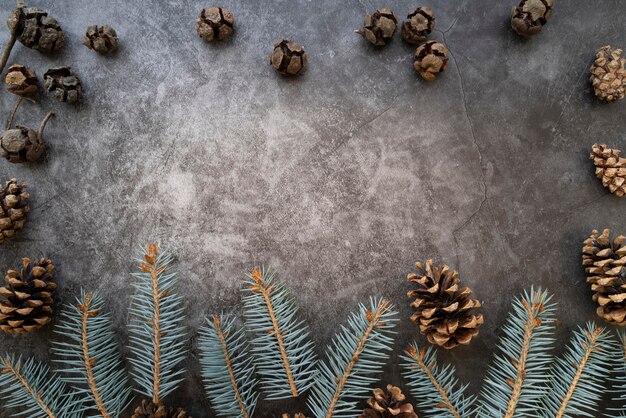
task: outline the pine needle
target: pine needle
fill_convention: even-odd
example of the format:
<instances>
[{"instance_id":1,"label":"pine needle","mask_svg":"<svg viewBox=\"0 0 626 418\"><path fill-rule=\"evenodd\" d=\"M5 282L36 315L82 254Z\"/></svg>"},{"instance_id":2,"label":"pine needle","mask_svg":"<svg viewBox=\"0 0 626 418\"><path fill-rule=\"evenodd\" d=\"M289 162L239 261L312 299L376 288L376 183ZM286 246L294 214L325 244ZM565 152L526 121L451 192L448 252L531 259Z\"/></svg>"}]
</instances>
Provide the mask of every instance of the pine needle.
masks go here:
<instances>
[{"instance_id":1,"label":"pine needle","mask_svg":"<svg viewBox=\"0 0 626 418\"><path fill-rule=\"evenodd\" d=\"M612 383L610 392L612 395L612 401L621 406L608 409L604 416L607 418L622 418L626 417L626 334L619 332L618 334L620 343L614 356L617 366L615 369L611 379Z\"/></svg>"}]
</instances>

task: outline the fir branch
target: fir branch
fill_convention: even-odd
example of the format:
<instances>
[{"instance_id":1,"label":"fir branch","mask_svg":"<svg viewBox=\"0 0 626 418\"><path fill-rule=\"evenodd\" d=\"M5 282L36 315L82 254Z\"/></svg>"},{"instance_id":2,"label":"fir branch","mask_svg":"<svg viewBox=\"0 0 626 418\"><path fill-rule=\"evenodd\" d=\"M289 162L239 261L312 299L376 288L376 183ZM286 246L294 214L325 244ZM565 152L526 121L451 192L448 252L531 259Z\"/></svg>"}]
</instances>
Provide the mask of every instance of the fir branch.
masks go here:
<instances>
[{"instance_id":1,"label":"fir branch","mask_svg":"<svg viewBox=\"0 0 626 418\"><path fill-rule=\"evenodd\" d=\"M14 416L25 416L29 418L75 418L81 415L83 409L82 401L72 394L67 394L65 383L49 371L48 367L31 359L22 362L20 358L7 355L0 359L0 399L6 408L19 408Z\"/></svg>"},{"instance_id":2,"label":"fir branch","mask_svg":"<svg viewBox=\"0 0 626 418\"><path fill-rule=\"evenodd\" d=\"M441 367L437 365L436 351L433 347L421 348L415 342L406 351L406 355L401 358L405 361L402 365L405 370L404 375L411 394L416 401L419 409L427 416L442 418L469 418L473 413L476 396L465 396L467 385L460 385L455 375L457 370L451 365Z\"/></svg>"},{"instance_id":3,"label":"fir branch","mask_svg":"<svg viewBox=\"0 0 626 418\"><path fill-rule=\"evenodd\" d=\"M549 378L549 367L552 357L549 353L554 343L554 304L550 303L551 296L545 291L532 289L513 302L513 309L502 331L503 335L499 341L497 354L490 368L481 393L480 417L507 418L527 416L535 412L547 390L546 383Z\"/></svg>"},{"instance_id":4,"label":"fir branch","mask_svg":"<svg viewBox=\"0 0 626 418\"><path fill-rule=\"evenodd\" d=\"M112 327L111 316L102 312L103 301L99 295L85 292L81 289L81 297L77 299L75 304L68 305L63 313L60 325L56 328L56 332L68 341L54 342L53 351L58 357L54 361L60 364L65 374L62 379L74 387L77 396L89 398L92 404L103 418L119 417L130 402L130 395L131 391L117 347Z\"/></svg>"},{"instance_id":5,"label":"fir branch","mask_svg":"<svg viewBox=\"0 0 626 418\"><path fill-rule=\"evenodd\" d=\"M369 309L361 304L358 310L349 317L347 326L343 326L326 351L327 362L320 362L320 371L308 400L308 406L315 418L352 417L357 415L356 408L358 401L367 395L373 383L377 381L382 369L392 350L394 329L397 314L388 300L371 298Z\"/></svg>"},{"instance_id":6,"label":"fir branch","mask_svg":"<svg viewBox=\"0 0 626 418\"><path fill-rule=\"evenodd\" d=\"M618 407L609 408L604 416L607 418L622 418L626 417L626 334L619 332L618 334L620 343L615 354L615 357L618 364L612 376L612 382L610 391L613 395L611 400L616 404L622 405Z\"/></svg>"},{"instance_id":7,"label":"fir branch","mask_svg":"<svg viewBox=\"0 0 626 418\"><path fill-rule=\"evenodd\" d=\"M207 320L206 324L200 331L199 341L201 370L205 388L208 397L218 416L248 418L252 416L258 397L256 390L255 368L248 352L248 344L243 329L234 329L234 318L219 315Z\"/></svg>"},{"instance_id":8,"label":"fir branch","mask_svg":"<svg viewBox=\"0 0 626 418\"><path fill-rule=\"evenodd\" d=\"M312 341L307 326L296 318L297 308L285 285L276 280L276 274L271 269L261 270L255 267L251 275L247 275L245 283L243 300L246 325L252 336L252 351L260 378L268 399L272 400L298 396L310 388L314 382L317 362Z\"/></svg>"},{"instance_id":9,"label":"fir branch","mask_svg":"<svg viewBox=\"0 0 626 418\"><path fill-rule=\"evenodd\" d=\"M611 362L616 349L614 342L607 330L592 323L588 323L585 328L580 327L574 334L564 354L556 360L551 373L550 391L544 399L541 418L570 418L576 416L593 417L604 389L604 384L610 372Z\"/></svg>"},{"instance_id":10,"label":"fir branch","mask_svg":"<svg viewBox=\"0 0 626 418\"><path fill-rule=\"evenodd\" d=\"M138 392L151 398L154 404L160 405L163 398L176 389L183 378L184 369L178 368L186 355L185 342L184 311L181 298L173 292L176 285L176 274L170 269L173 258L165 252L160 252L157 244L149 244L141 259L137 260L140 271L132 274L135 279L134 285L136 292L133 297L130 310L131 318L129 329L131 375L139 387Z\"/></svg>"}]
</instances>

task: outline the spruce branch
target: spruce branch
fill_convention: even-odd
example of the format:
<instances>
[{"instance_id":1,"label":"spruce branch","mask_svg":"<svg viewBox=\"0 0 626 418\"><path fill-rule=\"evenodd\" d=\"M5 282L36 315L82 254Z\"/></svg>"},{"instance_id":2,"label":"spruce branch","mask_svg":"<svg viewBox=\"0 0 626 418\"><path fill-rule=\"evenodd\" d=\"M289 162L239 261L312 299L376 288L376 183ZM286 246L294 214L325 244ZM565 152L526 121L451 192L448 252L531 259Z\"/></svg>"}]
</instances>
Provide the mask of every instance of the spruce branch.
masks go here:
<instances>
[{"instance_id":1,"label":"spruce branch","mask_svg":"<svg viewBox=\"0 0 626 418\"><path fill-rule=\"evenodd\" d=\"M359 401L371 391L373 383L377 381L384 365L390 355L394 341L392 337L397 319L397 314L387 299L377 299L371 298L369 307L360 304L358 310L349 317L347 326L343 326L326 350L326 362L320 362L320 370L308 400L308 406L314 418L346 417L359 415L356 408Z\"/></svg>"},{"instance_id":2,"label":"spruce branch","mask_svg":"<svg viewBox=\"0 0 626 418\"><path fill-rule=\"evenodd\" d=\"M607 418L622 418L626 417L626 334L619 332L618 334L620 343L616 350L615 357L618 365L614 371L612 378L611 390L613 403L621 405L618 407L609 408L604 415Z\"/></svg>"},{"instance_id":3,"label":"spruce branch","mask_svg":"<svg viewBox=\"0 0 626 418\"><path fill-rule=\"evenodd\" d=\"M149 244L138 262L140 271L133 273L134 285L136 292L132 299L130 310L131 319L129 325L129 331L131 375L139 387L138 392L152 399L153 404L162 405L162 399L176 389L183 378L184 370L178 367L184 359L186 351L185 347L186 331L184 325L184 311L182 300L175 292L176 282L176 273L171 271L173 257L161 250L157 244Z\"/></svg>"},{"instance_id":4,"label":"spruce branch","mask_svg":"<svg viewBox=\"0 0 626 418\"><path fill-rule=\"evenodd\" d=\"M206 324L200 331L199 343L201 371L206 392L214 410L219 416L245 418L250 418L255 408L258 397L256 389L257 384L254 365L249 354L248 343L243 329L235 329L233 317L219 315L207 319Z\"/></svg>"},{"instance_id":5,"label":"spruce branch","mask_svg":"<svg viewBox=\"0 0 626 418\"><path fill-rule=\"evenodd\" d=\"M124 370L113 332L111 316L103 312L104 302L99 295L81 290L81 295L74 304L67 305L62 315L62 320L55 330L59 335L65 337L67 341L61 341L53 343L53 351L57 357L54 361L60 365L63 372L62 379L73 387L77 397L89 399L91 408L98 410L98 416L105 418L119 417L130 402L131 392L128 379Z\"/></svg>"},{"instance_id":6,"label":"spruce branch","mask_svg":"<svg viewBox=\"0 0 626 418\"><path fill-rule=\"evenodd\" d=\"M437 364L436 350L432 347L426 348L421 348L414 342L406 351L405 355L401 357L404 361L402 366L405 370L404 375L411 394L416 401L418 407L426 417L449 418L470 418L474 410L476 400L476 396L465 396L467 385L461 385L455 375L457 370L449 364L442 367Z\"/></svg>"},{"instance_id":7,"label":"spruce branch","mask_svg":"<svg viewBox=\"0 0 626 418\"><path fill-rule=\"evenodd\" d=\"M272 400L298 396L306 391L313 385L315 377L316 358L308 327L296 317L298 308L283 283L278 281L276 273L270 269L260 269L255 267L250 275L246 275L243 300L246 325L252 336L251 345L256 367L267 398Z\"/></svg>"}]
</instances>

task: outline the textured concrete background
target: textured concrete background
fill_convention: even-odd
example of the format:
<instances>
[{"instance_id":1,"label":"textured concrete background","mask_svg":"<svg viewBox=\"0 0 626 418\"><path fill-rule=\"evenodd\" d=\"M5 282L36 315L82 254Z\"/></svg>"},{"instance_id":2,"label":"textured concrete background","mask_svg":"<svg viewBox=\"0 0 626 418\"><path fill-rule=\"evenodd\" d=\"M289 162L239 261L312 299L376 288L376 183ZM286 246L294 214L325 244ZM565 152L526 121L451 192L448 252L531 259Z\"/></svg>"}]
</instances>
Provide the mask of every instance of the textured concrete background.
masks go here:
<instances>
[{"instance_id":1,"label":"textured concrete background","mask_svg":"<svg viewBox=\"0 0 626 418\"><path fill-rule=\"evenodd\" d=\"M33 209L27 228L19 238L0 249L1 270L16 266L22 256L50 256L58 266L59 302L71 302L81 288L100 290L114 314L121 345L126 341L124 328L129 303L131 258L147 240L158 240L175 254L192 332L188 381L168 402L185 408L195 417L213 417L201 388L194 334L206 313L224 311L240 313L240 275L256 263L273 264L287 281L312 328L320 353L348 312L370 295L385 295L396 303L403 317L395 349L398 353L419 334L409 319L406 276L417 260L434 257L459 270L462 279L484 303L485 324L473 344L442 355L457 366L461 377L477 392L513 296L534 284L550 288L558 302L561 338L582 321L596 319L580 263L581 242L593 228L609 227L626 234L626 201L608 194L595 177L587 153L595 141L626 149L626 103L602 105L595 100L585 72L598 48L608 43L626 48L626 1L557 1L554 16L538 37L524 42L509 27L510 2L432 0L438 27L432 38L445 41L452 54L448 71L435 82L423 82L412 68L413 48L397 37L388 47L376 49L352 32L376 7L389 6L402 17L418 4L407 1L224 1L237 18L237 33L231 40L209 46L195 34L195 16L207 4L188 1L79 1L34 2L59 20L67 35L67 47L50 57L17 45L9 61L34 67L40 78L48 67L69 64L82 79L86 97L76 109L42 96L39 106L25 105L17 120L35 127L50 108L59 114L47 127L48 152L44 163L19 166L0 161L0 179L16 178L29 182ZM279 77L267 62L274 40L284 36L300 42L310 54L309 72L295 80ZM112 24L120 35L121 49L112 57L101 57L80 44L88 24ZM0 336L1 349L45 359L53 333L45 331L19 338ZM257 416L266 417L304 406L304 401L259 404ZM402 385L395 356L382 380ZM2 91L0 113L5 120L16 98ZM12 4L4 0L1 19L8 17ZM3 45L8 33L3 28L0 39Z\"/></svg>"}]
</instances>

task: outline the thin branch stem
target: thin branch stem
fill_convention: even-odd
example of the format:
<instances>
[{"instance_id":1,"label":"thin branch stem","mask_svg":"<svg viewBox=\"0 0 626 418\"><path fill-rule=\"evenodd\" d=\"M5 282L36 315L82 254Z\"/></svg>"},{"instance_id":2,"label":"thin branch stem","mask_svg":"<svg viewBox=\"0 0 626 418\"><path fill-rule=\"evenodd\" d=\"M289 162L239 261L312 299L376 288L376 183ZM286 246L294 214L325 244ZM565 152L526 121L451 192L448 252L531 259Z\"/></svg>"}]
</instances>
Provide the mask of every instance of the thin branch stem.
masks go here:
<instances>
[{"instance_id":1,"label":"thin branch stem","mask_svg":"<svg viewBox=\"0 0 626 418\"><path fill-rule=\"evenodd\" d=\"M24 97L20 96L13 108L8 121L7 128L5 129L11 129L16 112L20 106L24 99Z\"/></svg>"},{"instance_id":2,"label":"thin branch stem","mask_svg":"<svg viewBox=\"0 0 626 418\"><path fill-rule=\"evenodd\" d=\"M213 320L227 366L231 384L235 393L238 405L241 412L243 418L249 418L249 414L243 401L239 390L232 365L232 362L226 342L225 336L223 331L221 327L221 322L219 317L215 316Z\"/></svg>"},{"instance_id":3,"label":"thin branch stem","mask_svg":"<svg viewBox=\"0 0 626 418\"><path fill-rule=\"evenodd\" d=\"M38 130L38 138L41 142L43 139L43 135L45 127L48 121L51 117L55 116L55 112L50 111L45 117L42 121Z\"/></svg>"},{"instance_id":4,"label":"thin branch stem","mask_svg":"<svg viewBox=\"0 0 626 418\"><path fill-rule=\"evenodd\" d=\"M2 361L4 368L3 372L7 373L11 373L13 376L26 391L33 397L40 407L46 414L50 418L56 418L55 414L51 410L41 397L39 393L30 385L26 378L22 375L19 367L15 367L6 356Z\"/></svg>"},{"instance_id":5,"label":"thin branch stem","mask_svg":"<svg viewBox=\"0 0 626 418\"><path fill-rule=\"evenodd\" d=\"M161 370L160 360L161 362L161 334L160 311L160 303L161 299L164 295L159 291L159 275L164 271L166 267L158 268L157 262L158 258L158 244L148 244L147 253L145 257L147 264L141 264L142 270L149 272L152 280L152 291L154 306L154 311L152 320L153 332L153 350L154 355L153 382L153 403L157 405L161 405L160 392Z\"/></svg>"},{"instance_id":6,"label":"thin branch stem","mask_svg":"<svg viewBox=\"0 0 626 418\"><path fill-rule=\"evenodd\" d=\"M17 39L17 32L20 18L22 14L22 10L24 6L23 0L17 0L17 8L12 13L9 19L10 35L9 39L6 45L0 58L0 73L3 73L5 67L10 55L12 49Z\"/></svg>"}]
</instances>

